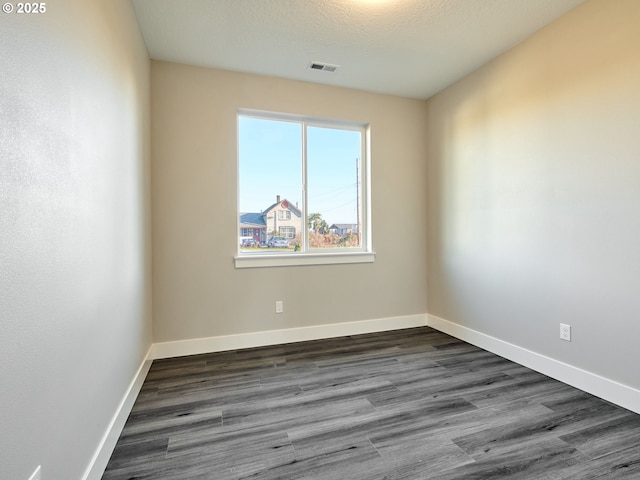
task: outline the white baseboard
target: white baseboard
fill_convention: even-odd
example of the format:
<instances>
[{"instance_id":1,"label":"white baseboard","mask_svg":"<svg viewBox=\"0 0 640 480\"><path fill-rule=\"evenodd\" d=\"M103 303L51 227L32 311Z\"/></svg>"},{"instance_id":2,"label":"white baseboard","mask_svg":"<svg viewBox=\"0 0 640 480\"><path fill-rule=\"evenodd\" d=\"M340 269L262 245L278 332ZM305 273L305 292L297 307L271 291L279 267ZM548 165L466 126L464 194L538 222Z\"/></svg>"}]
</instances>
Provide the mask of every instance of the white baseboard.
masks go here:
<instances>
[{"instance_id":1,"label":"white baseboard","mask_svg":"<svg viewBox=\"0 0 640 480\"><path fill-rule=\"evenodd\" d=\"M276 330L203 338L161 343L155 343L152 347L150 358L156 359L215 352L312 340L385 331L422 326L427 325L427 314L418 314L369 320Z\"/></svg>"},{"instance_id":2,"label":"white baseboard","mask_svg":"<svg viewBox=\"0 0 640 480\"><path fill-rule=\"evenodd\" d=\"M636 413L640 413L640 390L617 382L543 355L534 352L469 328L432 315L427 315L427 325L452 336L525 366L557 380L599 397Z\"/></svg>"},{"instance_id":3,"label":"white baseboard","mask_svg":"<svg viewBox=\"0 0 640 480\"><path fill-rule=\"evenodd\" d=\"M158 359L287 343L377 332L424 326L428 326L460 339L611 402L629 410L640 414L640 390L630 387L480 332L432 315L420 314L325 325L202 338L153 344L131 383L98 447L82 480L100 480L153 360Z\"/></svg>"},{"instance_id":4,"label":"white baseboard","mask_svg":"<svg viewBox=\"0 0 640 480\"><path fill-rule=\"evenodd\" d=\"M95 452L83 477L83 480L100 480L102 477L123 428L148 372L151 366L152 360L150 357L151 351L151 347L148 352L130 384Z\"/></svg>"},{"instance_id":5,"label":"white baseboard","mask_svg":"<svg viewBox=\"0 0 640 480\"><path fill-rule=\"evenodd\" d=\"M100 480L104 472L135 401L154 359L165 358L278 344L384 331L423 326L427 323L427 314L422 314L326 325L221 336L152 344L115 413L84 475L81 480Z\"/></svg>"}]
</instances>

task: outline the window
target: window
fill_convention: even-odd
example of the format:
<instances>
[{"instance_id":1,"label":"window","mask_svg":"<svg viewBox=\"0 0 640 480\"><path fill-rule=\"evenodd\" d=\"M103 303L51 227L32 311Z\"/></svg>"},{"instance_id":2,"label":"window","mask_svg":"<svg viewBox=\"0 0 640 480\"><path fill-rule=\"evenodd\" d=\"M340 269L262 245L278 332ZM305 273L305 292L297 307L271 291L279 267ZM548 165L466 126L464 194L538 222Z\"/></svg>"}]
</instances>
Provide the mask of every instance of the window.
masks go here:
<instances>
[{"instance_id":1,"label":"window","mask_svg":"<svg viewBox=\"0 0 640 480\"><path fill-rule=\"evenodd\" d=\"M296 235L295 236L296 231L295 227L290 227L284 226L280 229L282 236L283 236L288 239L294 239Z\"/></svg>"},{"instance_id":2,"label":"window","mask_svg":"<svg viewBox=\"0 0 640 480\"><path fill-rule=\"evenodd\" d=\"M238 113L238 221L239 245L236 267L330 263L356 263L373 261L369 215L369 166L367 149L369 130L367 124L244 110ZM253 228L260 230L253 236L262 240L257 247L245 248L241 238L250 221ZM271 239L284 236L287 240L286 247Z\"/></svg>"},{"instance_id":3,"label":"window","mask_svg":"<svg viewBox=\"0 0 640 480\"><path fill-rule=\"evenodd\" d=\"M278 213L278 218L281 220L290 220L291 218L291 212L287 210L279 210Z\"/></svg>"}]
</instances>

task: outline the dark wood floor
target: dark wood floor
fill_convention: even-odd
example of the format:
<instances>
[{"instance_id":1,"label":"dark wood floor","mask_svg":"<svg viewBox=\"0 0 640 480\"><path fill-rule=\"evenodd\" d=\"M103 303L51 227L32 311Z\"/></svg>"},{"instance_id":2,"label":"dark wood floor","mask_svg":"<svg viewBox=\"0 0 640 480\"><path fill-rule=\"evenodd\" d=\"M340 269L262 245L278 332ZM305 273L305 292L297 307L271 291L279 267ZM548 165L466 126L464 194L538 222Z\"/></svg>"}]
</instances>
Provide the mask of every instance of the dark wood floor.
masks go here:
<instances>
[{"instance_id":1,"label":"dark wood floor","mask_svg":"<svg viewBox=\"0 0 640 480\"><path fill-rule=\"evenodd\" d=\"M180 479L417 479L530 479L535 480L640 479L640 416L434 330L426 327L398 331L154 361L104 475L103 480Z\"/></svg>"}]
</instances>

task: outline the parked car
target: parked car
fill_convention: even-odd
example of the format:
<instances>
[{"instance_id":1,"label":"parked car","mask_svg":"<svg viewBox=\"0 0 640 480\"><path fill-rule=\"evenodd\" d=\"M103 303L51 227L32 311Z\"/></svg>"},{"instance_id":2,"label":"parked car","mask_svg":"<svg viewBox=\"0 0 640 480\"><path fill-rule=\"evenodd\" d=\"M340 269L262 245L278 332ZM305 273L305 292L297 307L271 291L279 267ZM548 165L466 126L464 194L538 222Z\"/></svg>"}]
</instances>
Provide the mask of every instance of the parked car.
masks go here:
<instances>
[{"instance_id":1,"label":"parked car","mask_svg":"<svg viewBox=\"0 0 640 480\"><path fill-rule=\"evenodd\" d=\"M288 240L284 237L272 237L269 241L267 245L271 248L288 248L289 244Z\"/></svg>"}]
</instances>

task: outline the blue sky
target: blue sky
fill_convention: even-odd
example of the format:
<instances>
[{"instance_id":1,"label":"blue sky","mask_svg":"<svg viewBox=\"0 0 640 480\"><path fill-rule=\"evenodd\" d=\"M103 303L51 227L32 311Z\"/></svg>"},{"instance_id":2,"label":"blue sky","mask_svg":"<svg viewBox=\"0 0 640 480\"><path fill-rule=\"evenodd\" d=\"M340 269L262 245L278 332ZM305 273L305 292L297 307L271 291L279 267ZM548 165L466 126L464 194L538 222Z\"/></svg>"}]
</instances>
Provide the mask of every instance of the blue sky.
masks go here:
<instances>
[{"instance_id":1,"label":"blue sky","mask_svg":"<svg viewBox=\"0 0 640 480\"><path fill-rule=\"evenodd\" d=\"M298 123L240 116L239 121L239 164L240 212L260 212L275 202L278 195L301 207L303 202L302 191L302 125ZM309 126L307 132L308 168L308 214L320 212L327 223L356 223L356 161L361 155L361 135L359 131Z\"/></svg>"}]
</instances>

